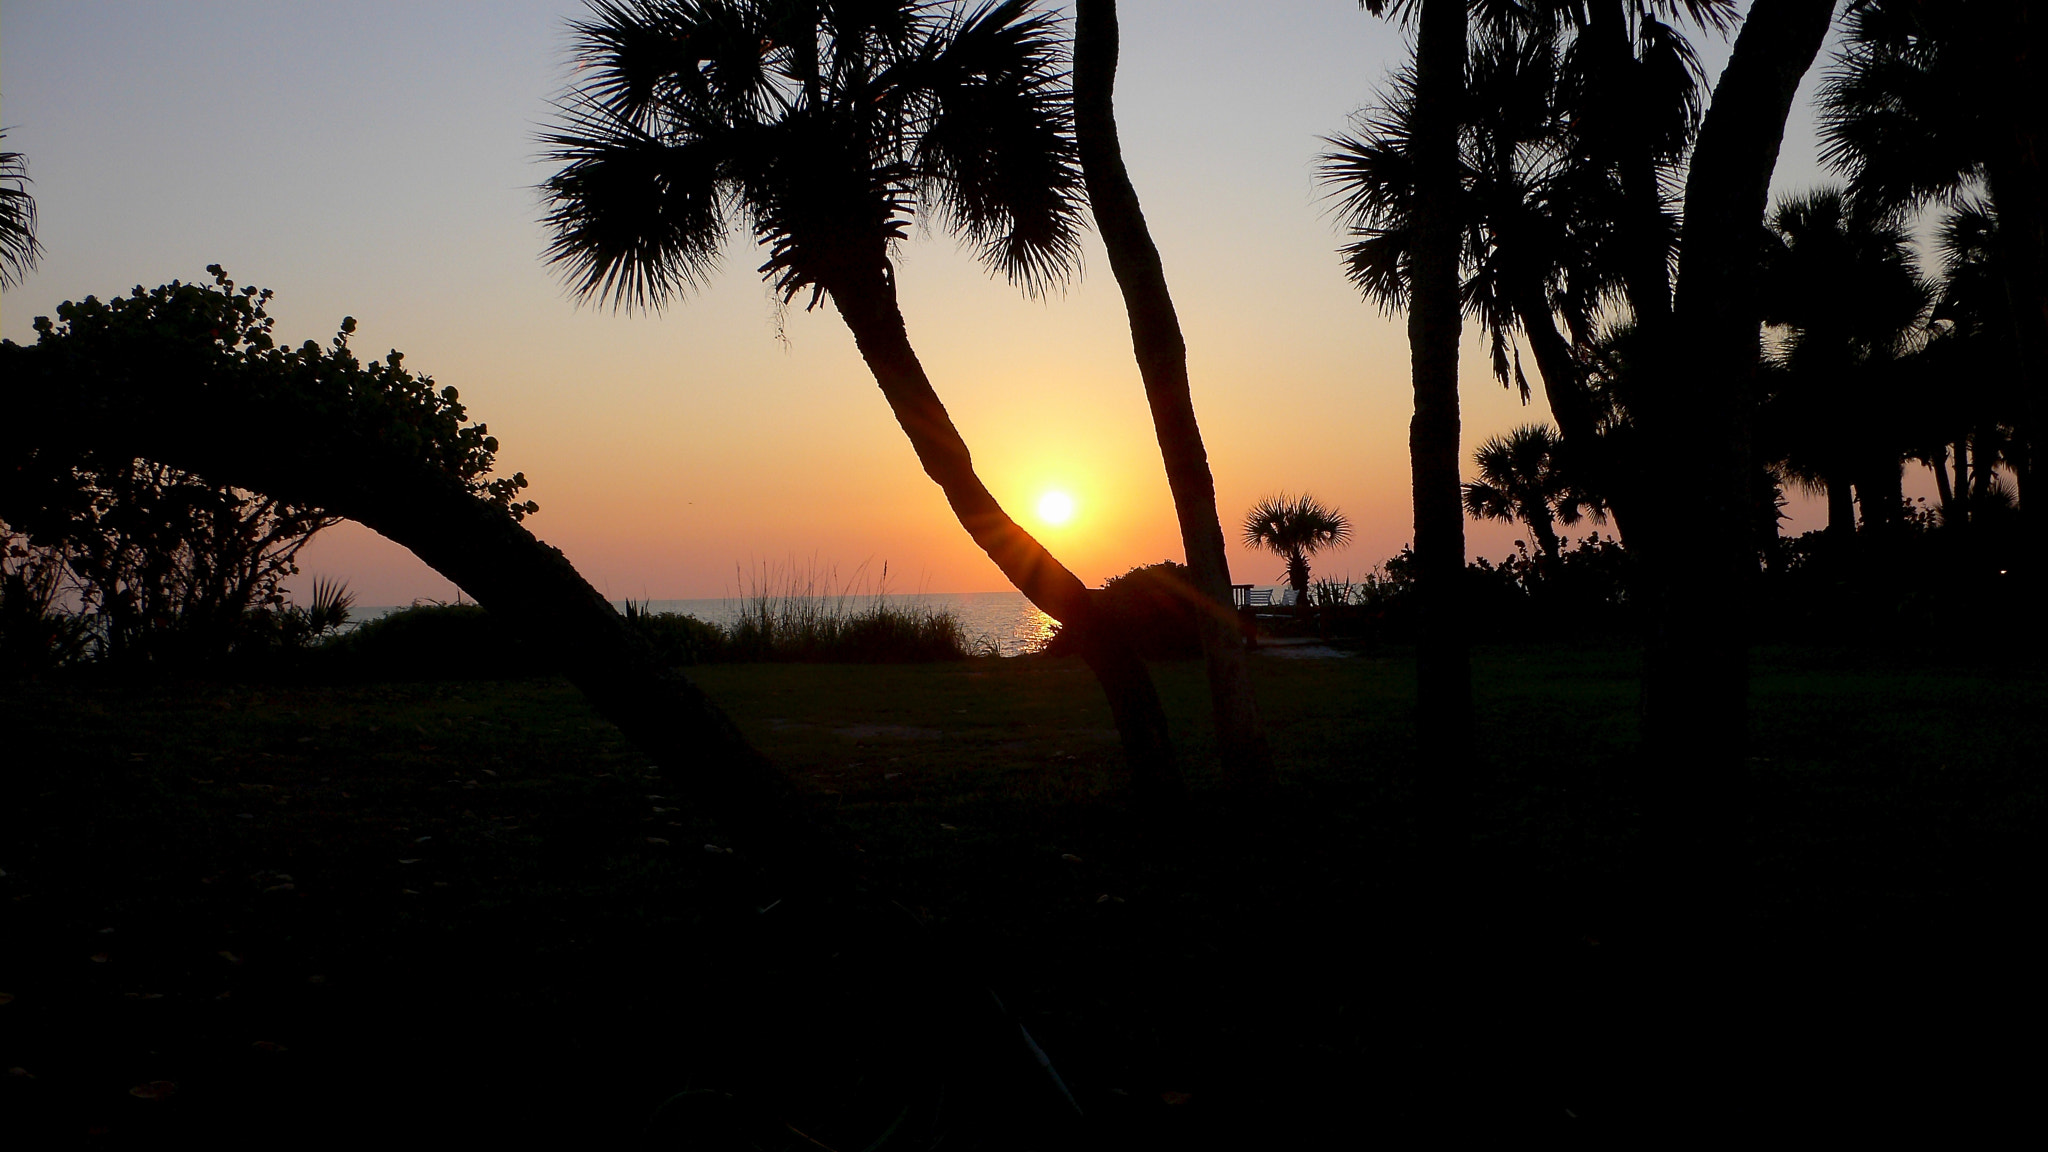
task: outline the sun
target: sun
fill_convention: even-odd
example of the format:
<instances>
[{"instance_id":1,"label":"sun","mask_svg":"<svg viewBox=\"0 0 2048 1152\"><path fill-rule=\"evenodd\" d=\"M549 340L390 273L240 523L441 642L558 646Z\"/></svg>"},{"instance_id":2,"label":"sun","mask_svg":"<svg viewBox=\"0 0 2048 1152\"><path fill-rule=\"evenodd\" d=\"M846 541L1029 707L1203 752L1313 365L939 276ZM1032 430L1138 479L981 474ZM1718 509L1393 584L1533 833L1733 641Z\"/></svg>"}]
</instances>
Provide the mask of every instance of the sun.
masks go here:
<instances>
[{"instance_id":1,"label":"sun","mask_svg":"<svg viewBox=\"0 0 2048 1152\"><path fill-rule=\"evenodd\" d=\"M1060 491L1050 491L1041 496L1037 504L1037 512L1040 519L1046 523L1053 525L1063 525L1073 518L1076 510L1075 500L1068 494Z\"/></svg>"}]
</instances>

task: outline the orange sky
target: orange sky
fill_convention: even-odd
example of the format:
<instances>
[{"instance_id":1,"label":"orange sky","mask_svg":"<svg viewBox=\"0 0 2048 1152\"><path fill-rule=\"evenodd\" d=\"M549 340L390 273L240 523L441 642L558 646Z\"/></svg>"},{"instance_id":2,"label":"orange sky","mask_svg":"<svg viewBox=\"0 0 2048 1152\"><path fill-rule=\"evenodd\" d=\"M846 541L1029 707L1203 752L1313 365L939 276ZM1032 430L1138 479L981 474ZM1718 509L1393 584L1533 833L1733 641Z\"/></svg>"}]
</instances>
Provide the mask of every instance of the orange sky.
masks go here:
<instances>
[{"instance_id":1,"label":"orange sky","mask_svg":"<svg viewBox=\"0 0 2048 1152\"><path fill-rule=\"evenodd\" d=\"M732 591L735 567L795 558L841 569L888 564L892 590L971 591L1006 588L923 475L835 314L777 310L741 241L707 290L658 316L624 315L574 304L540 262L535 132L564 81L562 23L575 4L551 0L477 8L421 4L101 8L6 0L0 57L10 147L28 155L49 255L42 269L0 301L0 332L26 341L31 317L65 298L196 276L217 260L240 280L278 289L281 334L325 338L343 313L357 316L359 351L405 350L409 365L453 386L502 441L501 465L526 472L543 511L528 523L613 597L691 598ZM1365 307L1338 273L1335 232L1312 179L1319 135L1341 131L1404 49L1398 33L1342 1L1233 5L1216 0L1126 1L1119 111L1130 164L1163 255L1190 346L1190 368L1227 532L1260 495L1307 489L1353 518L1355 545L1317 563L1317 573L1362 575L1407 541L1407 347L1399 325ZM1181 552L1115 285L1091 236L1085 277L1063 294L1035 302L985 275L944 236L920 235L905 247L899 281L911 336L993 492L1086 581ZM306 550L304 571L347 578L366 606L453 595L451 587L402 550L346 525ZM1466 446L1545 412L1521 405L1490 379L1476 338L1464 358ZM1814 183L1810 131L1789 141L1780 187ZM1032 510L1049 488L1071 492L1079 511L1065 527L1041 525ZM1237 581L1278 582L1279 560L1236 549ZM1516 534L1507 525L1472 525L1472 554L1499 556Z\"/></svg>"}]
</instances>

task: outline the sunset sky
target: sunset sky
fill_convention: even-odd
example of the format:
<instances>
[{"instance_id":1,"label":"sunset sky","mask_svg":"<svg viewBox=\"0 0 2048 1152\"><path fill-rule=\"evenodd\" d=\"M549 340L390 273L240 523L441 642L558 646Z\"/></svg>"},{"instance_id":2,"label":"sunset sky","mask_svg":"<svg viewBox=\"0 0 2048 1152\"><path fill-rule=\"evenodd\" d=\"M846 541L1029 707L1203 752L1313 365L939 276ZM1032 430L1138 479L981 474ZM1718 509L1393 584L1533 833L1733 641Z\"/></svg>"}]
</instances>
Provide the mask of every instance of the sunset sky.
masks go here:
<instances>
[{"instance_id":1,"label":"sunset sky","mask_svg":"<svg viewBox=\"0 0 2048 1152\"><path fill-rule=\"evenodd\" d=\"M238 280L275 289L281 336L326 339L344 314L358 318L358 352L405 351L408 365L452 386L501 440L500 467L526 472L542 512L527 523L612 597L707 598L733 589L735 566L784 560L888 570L893 591L979 591L1008 586L957 525L912 454L835 313L778 310L742 237L707 290L655 316L577 304L543 262L537 186L549 173L535 140L568 78L565 23L581 6L568 0L490 3L0 3L0 121L29 163L47 257L0 305L0 336L29 342L32 319L61 300L198 277L218 261ZM1317 564L1318 574L1361 576L1408 540L1407 347L1401 326L1364 305L1338 271L1338 233L1313 176L1321 136L1344 130L1406 51L1401 33L1348 0L1124 0L1118 111L1128 161L1162 254L1189 342L1191 375L1227 532L1260 495L1308 490L1353 518L1356 543ZM911 337L990 486L1013 514L1088 582L1181 553L1116 285L1092 236L1083 279L1038 302L987 276L943 234L906 244L899 276ZM366 606L452 595L453 588L400 548L346 525L307 549L304 572L346 578ZM1464 358L1465 445L1546 414L1495 385L1475 335ZM1809 109L1810 75L1775 182L1781 192L1819 184ZM1233 548L1237 581L1278 582L1279 559ZM1517 534L1505 525L1472 525L1472 554L1500 556ZM1072 498L1072 516L1053 526L1038 511L1053 491ZM1716 71L1727 48L1709 36L1701 47Z\"/></svg>"}]
</instances>

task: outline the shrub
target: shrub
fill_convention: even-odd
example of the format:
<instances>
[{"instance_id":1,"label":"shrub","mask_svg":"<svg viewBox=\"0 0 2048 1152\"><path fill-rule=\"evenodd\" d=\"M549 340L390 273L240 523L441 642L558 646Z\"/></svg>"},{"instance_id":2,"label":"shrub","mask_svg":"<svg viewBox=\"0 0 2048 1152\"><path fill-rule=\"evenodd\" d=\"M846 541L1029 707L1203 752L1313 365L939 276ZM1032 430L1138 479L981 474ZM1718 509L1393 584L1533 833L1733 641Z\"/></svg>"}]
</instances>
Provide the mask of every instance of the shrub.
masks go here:
<instances>
[{"instance_id":1,"label":"shrub","mask_svg":"<svg viewBox=\"0 0 2048 1152\"><path fill-rule=\"evenodd\" d=\"M62 550L29 544L26 539L0 529L0 674L16 675L46 671L87 657L93 649L94 636L90 617L63 611L59 603L67 589L68 570Z\"/></svg>"},{"instance_id":2,"label":"shrub","mask_svg":"<svg viewBox=\"0 0 2048 1152\"><path fill-rule=\"evenodd\" d=\"M741 618L727 631L730 659L833 663L899 663L961 660L977 653L960 620L949 609L889 604L879 596L865 605L818 597L757 597L744 606Z\"/></svg>"},{"instance_id":3,"label":"shrub","mask_svg":"<svg viewBox=\"0 0 2048 1152\"><path fill-rule=\"evenodd\" d=\"M39 452L26 456L0 498L0 513L12 529L63 564L80 609L93 615L99 656L129 663L152 662L185 665L217 661L238 647L251 611L283 607L282 583L297 572L296 555L314 535L337 520L317 510L210 483L196 475L142 460L71 459Z\"/></svg>"},{"instance_id":4,"label":"shrub","mask_svg":"<svg viewBox=\"0 0 2048 1152\"><path fill-rule=\"evenodd\" d=\"M738 661L786 661L848 663L897 663L957 660L980 654L990 646L971 638L961 620L948 609L924 605L891 603L886 592L888 573L886 563L871 593L863 569L840 585L834 569L791 564L759 567L743 578L746 588L739 619L725 630L727 659Z\"/></svg>"},{"instance_id":5,"label":"shrub","mask_svg":"<svg viewBox=\"0 0 2048 1152\"><path fill-rule=\"evenodd\" d=\"M1095 605L1109 626L1123 631L1143 658L1157 660L1190 659L1202 656L1197 617L1202 599L1187 578L1185 567L1169 560L1152 565L1139 566L1106 581L1096 594ZM1049 655L1078 655L1078 647L1064 629L1057 629L1042 651Z\"/></svg>"},{"instance_id":6,"label":"shrub","mask_svg":"<svg viewBox=\"0 0 2048 1152\"><path fill-rule=\"evenodd\" d=\"M730 658L730 646L724 629L689 615L670 612L653 613L628 601L625 606L625 614L631 626L651 643L662 660L672 666L720 662Z\"/></svg>"},{"instance_id":7,"label":"shrub","mask_svg":"<svg viewBox=\"0 0 2048 1152\"><path fill-rule=\"evenodd\" d=\"M378 680L504 679L543 675L550 670L530 647L476 604L418 603L364 624L322 646L322 654L329 669L347 676Z\"/></svg>"},{"instance_id":8,"label":"shrub","mask_svg":"<svg viewBox=\"0 0 2048 1152\"><path fill-rule=\"evenodd\" d=\"M1467 565L1461 594L1478 638L1519 640L1621 634L1630 629L1629 558L1618 541L1596 533L1563 548L1555 562L1518 541L1514 552L1497 563L1481 557ZM1413 642L1419 622L1414 554L1407 546L1358 583L1323 582L1311 598L1320 617L1319 625L1334 635L1359 636L1396 643Z\"/></svg>"},{"instance_id":9,"label":"shrub","mask_svg":"<svg viewBox=\"0 0 2048 1152\"><path fill-rule=\"evenodd\" d=\"M682 613L652 612L629 601L623 610L630 627L648 640L661 660L672 666L758 661L860 663L891 663L957 660L981 653L950 610L925 607L795 596L756 597L729 629ZM417 604L366 624L321 646L321 659L329 671L346 677L382 680L494 679L548 675L552 670L531 647L475 604Z\"/></svg>"}]
</instances>

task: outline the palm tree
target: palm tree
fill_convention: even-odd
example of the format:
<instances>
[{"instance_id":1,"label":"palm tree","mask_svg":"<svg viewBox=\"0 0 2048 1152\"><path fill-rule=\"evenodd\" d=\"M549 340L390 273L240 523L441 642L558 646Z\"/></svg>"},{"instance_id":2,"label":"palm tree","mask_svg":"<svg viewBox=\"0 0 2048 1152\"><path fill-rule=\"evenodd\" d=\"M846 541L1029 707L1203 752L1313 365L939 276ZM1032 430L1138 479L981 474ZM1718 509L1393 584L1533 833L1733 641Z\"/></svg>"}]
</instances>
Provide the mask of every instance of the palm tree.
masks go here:
<instances>
[{"instance_id":1,"label":"palm tree","mask_svg":"<svg viewBox=\"0 0 2048 1152\"><path fill-rule=\"evenodd\" d=\"M1525 523L1536 539L1543 555L1554 564L1560 557L1561 546L1555 525L1572 526L1587 514L1599 522L1607 518L1603 503L1576 487L1558 464L1559 439L1555 430L1547 425L1522 425L1508 435L1489 438L1474 454L1480 477L1464 485L1464 507L1473 518Z\"/></svg>"},{"instance_id":2,"label":"palm tree","mask_svg":"<svg viewBox=\"0 0 2048 1152\"><path fill-rule=\"evenodd\" d=\"M1080 0L1076 7L1075 66L1076 137L1090 204L1129 314L1135 354L1151 410L1186 555L1188 577L1204 600L1197 617L1226 780L1255 787L1271 779L1272 763L1251 682L1248 655L1233 610L1231 580L1210 468L1189 389L1185 343L1159 256L1122 157L1113 111L1113 93L1119 46L1115 0Z\"/></svg>"},{"instance_id":3,"label":"palm tree","mask_svg":"<svg viewBox=\"0 0 2048 1152\"><path fill-rule=\"evenodd\" d=\"M581 80L547 142L561 169L546 182L551 261L565 267L576 292L620 306L659 306L705 283L731 226L742 220L769 255L760 270L788 302L807 291L812 308L827 299L840 314L927 474L939 484L961 525L1022 593L1082 637L1089 664L1105 687L1141 790L1169 793L1178 787L1158 693L1130 646L1097 624L1087 587L1007 514L975 473L969 452L913 351L898 304L891 251L921 212L956 230L990 268L1035 294L1069 276L1078 260L1081 192L1055 20L1026 0L1002 0L965 13L907 0L850 5L799 0L592 0L592 18L573 24Z\"/></svg>"},{"instance_id":4,"label":"palm tree","mask_svg":"<svg viewBox=\"0 0 2048 1152\"><path fill-rule=\"evenodd\" d=\"M1645 604L1644 740L1659 863L1677 894L1672 908L1722 915L1738 820L1747 710L1748 590L1756 570L1757 466L1751 454L1750 425L1762 349L1758 279L1770 181L1798 83L1817 55L1832 18L1833 0L1756 0L1749 8L1689 154L1670 324L1662 333L1644 331L1642 378L1651 385L1632 390L1628 403L1640 474L1654 464L1683 482L1666 486L1656 515L1638 520L1632 541Z\"/></svg>"},{"instance_id":5,"label":"palm tree","mask_svg":"<svg viewBox=\"0 0 2048 1152\"><path fill-rule=\"evenodd\" d=\"M1412 94L1411 113L1404 126L1411 194L1402 208L1399 266L1406 301L1414 409L1409 432L1419 630L1417 649L1419 762L1433 765L1432 772L1416 780L1443 847L1449 847L1455 798L1465 785L1471 715L1471 672L1464 607L1459 596L1465 564L1464 519L1460 496L1459 447L1458 347L1462 329L1459 274L1462 236L1459 137L1465 89L1468 26L1466 0L1360 0L1367 11L1413 21L1417 31L1413 70L1395 83ZM1369 297L1376 294L1373 283L1361 283Z\"/></svg>"},{"instance_id":6,"label":"palm tree","mask_svg":"<svg viewBox=\"0 0 2048 1152\"><path fill-rule=\"evenodd\" d=\"M1891 208L1957 201L1981 186L1998 218L1999 276L2015 305L2008 337L2017 348L2024 406L2020 416L2019 487L2030 540L2032 579L2048 581L2048 516L2025 506L2043 418L2041 393L2048 384L2048 167L2048 37L2038 5L2007 0L1948 0L1941 4L1900 0L1856 0L1843 47L1821 91L1824 156L1848 174L1853 195Z\"/></svg>"},{"instance_id":7,"label":"palm tree","mask_svg":"<svg viewBox=\"0 0 2048 1152\"><path fill-rule=\"evenodd\" d=\"M1765 281L1766 320L1787 329L1776 355L1780 385L1762 413L1767 423L1783 424L1779 450L1790 471L1829 494L1829 532L1840 537L1855 530L1847 515L1852 484L1865 528L1888 526L1902 516L1901 461L1911 449L1917 420L1903 392L1906 377L1899 362L1925 341L1923 325L1933 295L1916 270L1909 236L1898 215L1851 202L1841 189L1827 188L1781 200L1769 223L1775 242Z\"/></svg>"},{"instance_id":8,"label":"palm tree","mask_svg":"<svg viewBox=\"0 0 2048 1152\"><path fill-rule=\"evenodd\" d=\"M19 152L0 152L0 287L13 287L38 262L42 249L36 235L37 211L35 201L26 186L29 182L25 157Z\"/></svg>"},{"instance_id":9,"label":"palm tree","mask_svg":"<svg viewBox=\"0 0 2048 1152\"><path fill-rule=\"evenodd\" d=\"M1756 488L1748 441L1749 408L1760 358L1756 242L1786 118L1798 82L1816 56L1832 15L1833 0L1754 0L1708 107L1688 48L1661 16L1680 14L1711 29L1732 26L1734 6L1721 0L1559 0L1478 5L1488 35L1500 14L1536 48L1559 53L1555 124L1522 107L1534 148L1502 130L1492 151L1503 194L1492 201L1520 208L1465 219L1499 240L1465 250L1502 264L1494 316L1513 314L1530 338L1569 452L1622 431L1619 449L1597 447L1574 462L1582 470L1593 460L1638 562L1647 629L1644 698L1646 762L1656 765L1653 811L1676 883L1709 882L1714 845L1725 845L1732 774L1740 770L1746 675L1742 593L1754 553ZM1367 130L1386 129L1388 163L1343 201L1354 225L1353 276L1383 306L1424 289L1410 271L1427 265L1419 249L1425 213L1454 207L1462 190L1426 152L1424 113L1457 94L1450 83L1425 92L1420 67L1408 79L1415 115L1378 117ZM1629 333L1626 402L1604 416L1591 389L1600 335L1589 321L1606 315ZM1655 500L1629 501L1654 475L1684 480L1657 486ZM1484 173L1489 150L1467 141L1467 169ZM1537 36L1522 16L1558 22L1552 42ZM1562 235L1587 241L1578 250L1550 239ZM1556 316L1566 320L1570 343L1555 331ZM1465 196L1482 185L1468 170ZM1467 105L1466 123L1484 123ZM1478 89L1468 73L1466 100Z\"/></svg>"},{"instance_id":10,"label":"palm tree","mask_svg":"<svg viewBox=\"0 0 2048 1152\"><path fill-rule=\"evenodd\" d=\"M1706 29L1723 28L1732 6L1721 0L1651 6L1546 2L1484 6L1473 30L1460 134L1465 311L1489 333L1494 376L1532 399L1519 345L1527 340L1573 471L1611 498L1623 537L1629 532L1628 487L1621 468L1625 437L1611 437L1610 408L1590 385L1603 334L1599 317L1640 297L1644 312L1669 313L1669 264L1678 219L1663 188L1676 178L1698 121L1701 70L1685 34L1657 17L1655 8L1684 13ZM1365 120L1359 136L1334 138L1322 166L1355 240L1343 250L1351 277L1385 308L1406 306L1405 266L1413 193L1413 71L1399 76L1383 108ZM1627 193L1636 184L1652 192L1638 205Z\"/></svg>"},{"instance_id":11,"label":"palm tree","mask_svg":"<svg viewBox=\"0 0 2048 1152\"><path fill-rule=\"evenodd\" d=\"M1284 575L1296 593L1296 603L1307 604L1310 569L1308 558L1327 548L1341 547L1349 543L1351 534L1349 521L1341 512L1325 506L1306 493L1295 499L1283 494L1264 498L1248 511L1243 526L1243 540L1249 546L1263 548L1283 557L1286 563Z\"/></svg>"},{"instance_id":12,"label":"palm tree","mask_svg":"<svg viewBox=\"0 0 2048 1152\"><path fill-rule=\"evenodd\" d=\"M1990 496L1999 466L2024 467L2011 432L2023 424L2026 394L2016 342L2010 337L2018 325L2004 262L2010 249L1999 241L1997 214L1983 202L1968 202L1945 215L1936 235L1941 271L1939 296L1929 318L1934 334L1919 358L1934 385L1925 390L1923 425L1932 436L1922 443L1922 458L1934 468L1947 524L1967 524L1977 504L1998 508L2001 500ZM1950 485L1945 466L1952 454L1954 477Z\"/></svg>"}]
</instances>

